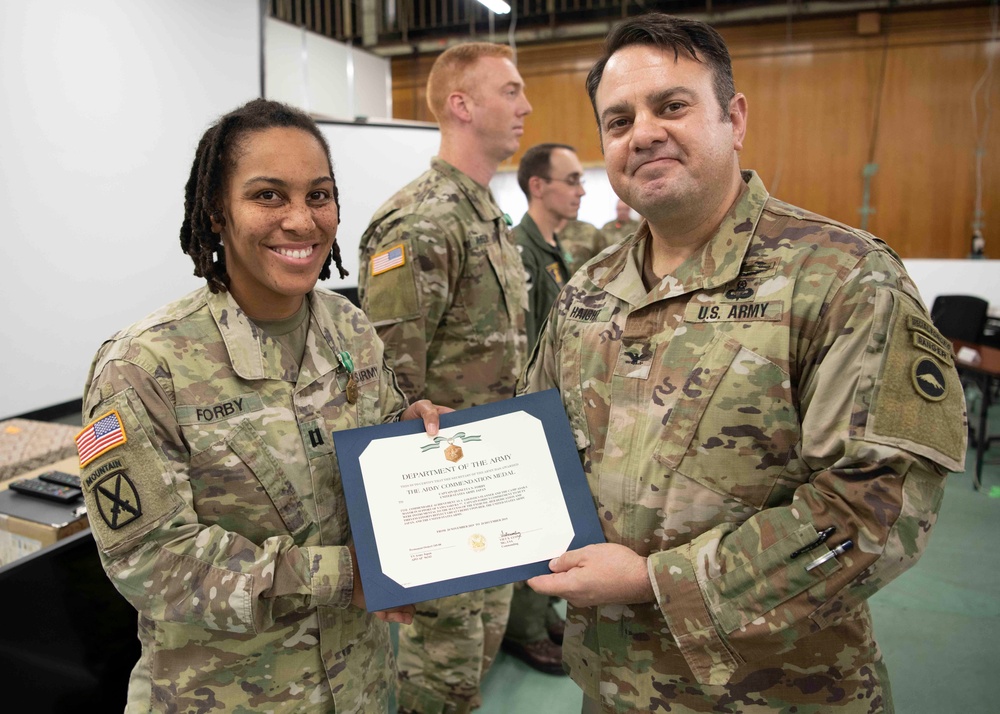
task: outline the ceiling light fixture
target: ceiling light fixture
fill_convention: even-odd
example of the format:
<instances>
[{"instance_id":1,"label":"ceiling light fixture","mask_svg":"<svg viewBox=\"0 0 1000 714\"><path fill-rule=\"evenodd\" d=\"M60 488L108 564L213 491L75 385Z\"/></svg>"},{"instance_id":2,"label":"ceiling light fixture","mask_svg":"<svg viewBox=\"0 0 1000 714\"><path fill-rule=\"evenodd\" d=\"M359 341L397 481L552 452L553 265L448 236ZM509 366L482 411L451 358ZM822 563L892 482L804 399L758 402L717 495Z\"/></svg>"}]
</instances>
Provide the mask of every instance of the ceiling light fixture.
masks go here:
<instances>
[{"instance_id":1,"label":"ceiling light fixture","mask_svg":"<svg viewBox=\"0 0 1000 714\"><path fill-rule=\"evenodd\" d=\"M511 9L510 5L502 0L477 0L483 5L496 14L506 14L510 13Z\"/></svg>"}]
</instances>

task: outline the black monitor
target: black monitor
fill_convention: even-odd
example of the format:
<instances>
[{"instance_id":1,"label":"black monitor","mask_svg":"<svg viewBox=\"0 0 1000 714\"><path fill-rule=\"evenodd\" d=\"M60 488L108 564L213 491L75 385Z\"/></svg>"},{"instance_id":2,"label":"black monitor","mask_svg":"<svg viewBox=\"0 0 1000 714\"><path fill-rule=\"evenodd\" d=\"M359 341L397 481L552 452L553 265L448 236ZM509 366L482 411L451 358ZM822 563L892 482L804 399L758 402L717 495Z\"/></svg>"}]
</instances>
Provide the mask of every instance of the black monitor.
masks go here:
<instances>
[{"instance_id":1,"label":"black monitor","mask_svg":"<svg viewBox=\"0 0 1000 714\"><path fill-rule=\"evenodd\" d=\"M113 587L102 568L91 532L87 529L0 568L0 710L37 713L77 711L122 712L125 708L129 674L141 654L137 634L137 612Z\"/></svg>"}]
</instances>

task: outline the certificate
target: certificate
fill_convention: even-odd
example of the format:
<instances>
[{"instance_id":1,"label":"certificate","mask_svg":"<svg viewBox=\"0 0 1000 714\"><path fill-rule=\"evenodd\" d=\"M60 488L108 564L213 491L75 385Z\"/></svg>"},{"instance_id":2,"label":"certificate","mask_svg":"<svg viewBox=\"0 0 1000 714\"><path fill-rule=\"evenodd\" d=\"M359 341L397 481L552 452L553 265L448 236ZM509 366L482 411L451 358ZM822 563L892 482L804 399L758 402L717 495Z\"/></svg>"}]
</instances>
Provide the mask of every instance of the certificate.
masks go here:
<instances>
[{"instance_id":1,"label":"certificate","mask_svg":"<svg viewBox=\"0 0 1000 714\"><path fill-rule=\"evenodd\" d=\"M566 415L556 389L442 415L439 435L429 438L420 419L333 433L367 607L372 611L517 581L548 572L548 561L564 552L604 539Z\"/></svg>"}]
</instances>

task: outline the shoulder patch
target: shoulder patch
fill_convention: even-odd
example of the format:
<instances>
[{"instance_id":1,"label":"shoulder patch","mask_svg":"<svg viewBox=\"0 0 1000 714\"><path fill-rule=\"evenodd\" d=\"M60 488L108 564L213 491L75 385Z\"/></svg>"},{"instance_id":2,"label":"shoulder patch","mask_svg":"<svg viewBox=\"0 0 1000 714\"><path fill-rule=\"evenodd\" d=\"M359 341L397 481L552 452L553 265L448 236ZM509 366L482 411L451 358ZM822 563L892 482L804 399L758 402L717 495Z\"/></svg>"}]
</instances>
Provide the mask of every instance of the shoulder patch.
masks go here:
<instances>
[{"instance_id":1,"label":"shoulder patch","mask_svg":"<svg viewBox=\"0 0 1000 714\"><path fill-rule=\"evenodd\" d=\"M137 519L142 515L140 500L135 486L125 470L117 470L106 476L93 487L99 514L106 525L113 530L117 530Z\"/></svg>"},{"instance_id":2,"label":"shoulder patch","mask_svg":"<svg viewBox=\"0 0 1000 714\"><path fill-rule=\"evenodd\" d=\"M127 442L125 431L118 410L111 410L98 418L78 433L75 439L80 461L80 468L84 467L98 457Z\"/></svg>"},{"instance_id":3,"label":"shoulder patch","mask_svg":"<svg viewBox=\"0 0 1000 714\"><path fill-rule=\"evenodd\" d=\"M865 358L866 383L871 385L871 399L865 419L865 439L900 447L930 459L951 471L963 471L966 440L965 403L959 377L952 363L941 358L926 343L913 340L914 327L926 323L922 308L907 295L888 288L879 288L876 295L876 314L884 315L873 327Z\"/></svg>"},{"instance_id":4,"label":"shoulder patch","mask_svg":"<svg viewBox=\"0 0 1000 714\"><path fill-rule=\"evenodd\" d=\"M928 357L915 359L911 369L912 382L919 395L930 401L940 401L947 395L947 389L943 373L934 360Z\"/></svg>"},{"instance_id":5,"label":"shoulder patch","mask_svg":"<svg viewBox=\"0 0 1000 714\"><path fill-rule=\"evenodd\" d=\"M373 256L370 262L370 275L375 276L406 264L404 245L401 243Z\"/></svg>"}]
</instances>

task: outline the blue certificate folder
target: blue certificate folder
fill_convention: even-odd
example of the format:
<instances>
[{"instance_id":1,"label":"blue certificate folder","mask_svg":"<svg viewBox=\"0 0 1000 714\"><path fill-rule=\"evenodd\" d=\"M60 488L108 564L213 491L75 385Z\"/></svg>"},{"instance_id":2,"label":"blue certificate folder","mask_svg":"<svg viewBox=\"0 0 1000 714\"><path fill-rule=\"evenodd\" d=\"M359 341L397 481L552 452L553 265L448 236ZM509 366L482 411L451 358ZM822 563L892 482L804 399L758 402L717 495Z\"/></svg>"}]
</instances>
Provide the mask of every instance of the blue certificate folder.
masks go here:
<instances>
[{"instance_id":1,"label":"blue certificate folder","mask_svg":"<svg viewBox=\"0 0 1000 714\"><path fill-rule=\"evenodd\" d=\"M369 508L369 499L380 498L380 493L366 493L359 463L360 456L372 440L424 432L423 420L418 419L332 433L338 459L360 573L368 611L374 611L519 581L550 572L547 560L408 588L402 587L383 573L376 544ZM557 389L540 392L441 415L441 428L448 428L520 411L538 418L542 424L573 528L574 535L569 548L574 549L605 540L565 412ZM407 543L400 543L399 548L407 548Z\"/></svg>"}]
</instances>

